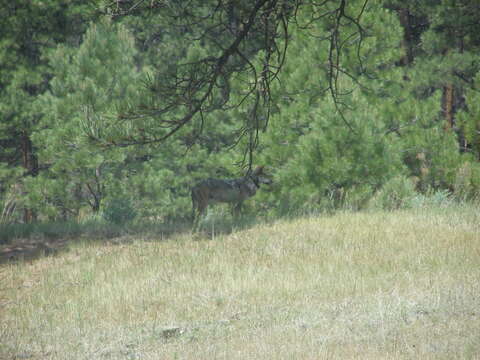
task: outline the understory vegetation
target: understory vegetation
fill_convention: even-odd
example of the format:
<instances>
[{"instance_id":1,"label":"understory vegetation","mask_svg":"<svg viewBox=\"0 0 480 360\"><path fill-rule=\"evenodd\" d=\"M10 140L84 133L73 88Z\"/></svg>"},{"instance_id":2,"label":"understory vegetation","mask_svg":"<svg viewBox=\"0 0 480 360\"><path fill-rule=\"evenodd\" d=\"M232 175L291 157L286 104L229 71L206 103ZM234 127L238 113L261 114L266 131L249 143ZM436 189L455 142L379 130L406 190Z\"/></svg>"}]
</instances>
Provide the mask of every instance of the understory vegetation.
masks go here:
<instances>
[{"instance_id":1,"label":"understory vegetation","mask_svg":"<svg viewBox=\"0 0 480 360\"><path fill-rule=\"evenodd\" d=\"M280 216L273 212L256 212L254 208L248 207L240 217L233 216L229 205L219 204L208 209L204 217L200 218L200 229L204 234L221 233L227 233L251 227L260 223L269 223L277 221L319 215L329 216L340 211L360 211L367 212L403 210L417 210L435 208L459 207L466 206L477 212L479 205L478 200L465 201L447 191L430 191L423 194L416 191L410 180L403 177L399 177L392 180L373 196L366 199L360 199L364 202L360 208L358 198L347 195L341 207L331 205L322 207L314 207L310 206L300 207ZM98 239L116 238L123 236L138 236L169 237L174 234L192 232L192 219L180 219L167 222L137 218L133 216L134 211L127 201L112 202L106 209L106 213L79 220L52 222L43 222L28 224L6 224L0 225L0 245L9 246L24 242L37 243L46 243L59 240L74 240L83 238Z\"/></svg>"}]
</instances>

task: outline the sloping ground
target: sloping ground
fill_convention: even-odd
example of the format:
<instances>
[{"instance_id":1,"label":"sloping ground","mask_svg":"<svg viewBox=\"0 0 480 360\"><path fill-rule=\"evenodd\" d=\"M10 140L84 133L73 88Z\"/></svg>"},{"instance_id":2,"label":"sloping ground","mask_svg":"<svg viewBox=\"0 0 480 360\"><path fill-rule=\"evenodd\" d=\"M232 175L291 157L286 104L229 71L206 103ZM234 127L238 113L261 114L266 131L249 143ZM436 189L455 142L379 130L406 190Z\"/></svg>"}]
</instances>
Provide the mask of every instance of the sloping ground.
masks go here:
<instances>
[{"instance_id":1,"label":"sloping ground","mask_svg":"<svg viewBox=\"0 0 480 360\"><path fill-rule=\"evenodd\" d=\"M186 235L166 240L138 239L126 242L84 242L70 246L70 251L31 262L0 265L0 358L103 359L207 359L218 358L239 359L394 358L451 359L480 358L480 212L478 208L464 207L383 213L348 213L327 217L299 219L262 226L224 236L193 239Z\"/></svg>"}]
</instances>

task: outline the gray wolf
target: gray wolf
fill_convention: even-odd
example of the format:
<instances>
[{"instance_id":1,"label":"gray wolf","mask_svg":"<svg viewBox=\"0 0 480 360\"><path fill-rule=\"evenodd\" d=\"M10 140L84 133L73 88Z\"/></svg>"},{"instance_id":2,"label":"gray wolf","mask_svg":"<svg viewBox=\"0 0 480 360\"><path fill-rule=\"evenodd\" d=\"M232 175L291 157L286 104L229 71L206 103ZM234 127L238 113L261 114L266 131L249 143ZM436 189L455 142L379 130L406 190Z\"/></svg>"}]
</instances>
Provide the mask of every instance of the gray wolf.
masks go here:
<instances>
[{"instance_id":1,"label":"gray wolf","mask_svg":"<svg viewBox=\"0 0 480 360\"><path fill-rule=\"evenodd\" d=\"M243 202L247 199L255 195L261 184L271 184L272 182L264 173L264 166L258 166L253 172L247 173L244 177L233 179L219 179L209 178L201 181L194 186L191 193L192 199L192 214L194 221L194 230L198 225L199 219L204 213L209 204L220 203L227 203L232 204L232 212L234 216L239 215Z\"/></svg>"}]
</instances>

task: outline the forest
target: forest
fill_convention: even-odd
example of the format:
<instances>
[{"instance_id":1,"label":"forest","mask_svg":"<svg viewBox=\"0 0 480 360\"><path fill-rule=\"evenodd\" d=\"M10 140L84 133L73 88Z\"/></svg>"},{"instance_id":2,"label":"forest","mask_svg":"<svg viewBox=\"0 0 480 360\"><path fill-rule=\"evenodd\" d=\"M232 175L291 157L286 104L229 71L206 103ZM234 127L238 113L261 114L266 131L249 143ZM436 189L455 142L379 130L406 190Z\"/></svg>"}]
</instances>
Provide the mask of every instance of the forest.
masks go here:
<instances>
[{"instance_id":1,"label":"forest","mask_svg":"<svg viewBox=\"0 0 480 360\"><path fill-rule=\"evenodd\" d=\"M191 186L205 178L238 178L260 164L274 181L245 204L244 212L265 217L349 209L400 209L428 199L448 198L461 202L479 202L480 192L480 3L476 0L294 0L148 0L1 0L0 37L0 219L1 225L106 219L113 222L148 221L167 223L191 220Z\"/></svg>"},{"instance_id":2,"label":"forest","mask_svg":"<svg viewBox=\"0 0 480 360\"><path fill-rule=\"evenodd\" d=\"M480 0L0 0L0 299L0 359L480 359ZM211 199L228 202L206 207Z\"/></svg>"}]
</instances>

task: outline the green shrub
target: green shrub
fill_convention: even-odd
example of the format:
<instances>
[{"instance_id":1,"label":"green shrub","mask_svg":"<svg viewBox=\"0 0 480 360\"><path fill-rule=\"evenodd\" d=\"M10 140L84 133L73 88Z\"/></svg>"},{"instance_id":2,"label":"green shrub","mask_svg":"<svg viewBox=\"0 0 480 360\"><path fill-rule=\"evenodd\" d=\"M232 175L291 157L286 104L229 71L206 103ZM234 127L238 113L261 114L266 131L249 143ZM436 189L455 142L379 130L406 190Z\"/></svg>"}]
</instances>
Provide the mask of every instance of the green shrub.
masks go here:
<instances>
[{"instance_id":1,"label":"green shrub","mask_svg":"<svg viewBox=\"0 0 480 360\"><path fill-rule=\"evenodd\" d=\"M445 207L450 205L453 203L454 199L449 191L444 189L436 190L430 188L424 193L419 193L411 199L411 207L415 208L430 207Z\"/></svg>"},{"instance_id":2,"label":"green shrub","mask_svg":"<svg viewBox=\"0 0 480 360\"><path fill-rule=\"evenodd\" d=\"M373 191L370 185L364 184L366 185L361 185L355 186L345 192L345 196L344 197L342 206L343 208L356 211L365 208L372 196Z\"/></svg>"},{"instance_id":3,"label":"green shrub","mask_svg":"<svg viewBox=\"0 0 480 360\"><path fill-rule=\"evenodd\" d=\"M480 163L464 162L458 169L456 173L454 185L453 184L455 198L461 201L478 200L480 196Z\"/></svg>"},{"instance_id":4,"label":"green shrub","mask_svg":"<svg viewBox=\"0 0 480 360\"><path fill-rule=\"evenodd\" d=\"M103 216L106 221L110 223L117 224L122 224L131 221L136 217L136 213L129 199L125 198L114 198L107 203L103 212Z\"/></svg>"},{"instance_id":5,"label":"green shrub","mask_svg":"<svg viewBox=\"0 0 480 360\"><path fill-rule=\"evenodd\" d=\"M396 176L388 181L373 197L369 202L369 207L379 209L392 210L411 207L412 205L412 201L418 194L416 193L414 183L408 178L404 176Z\"/></svg>"}]
</instances>

